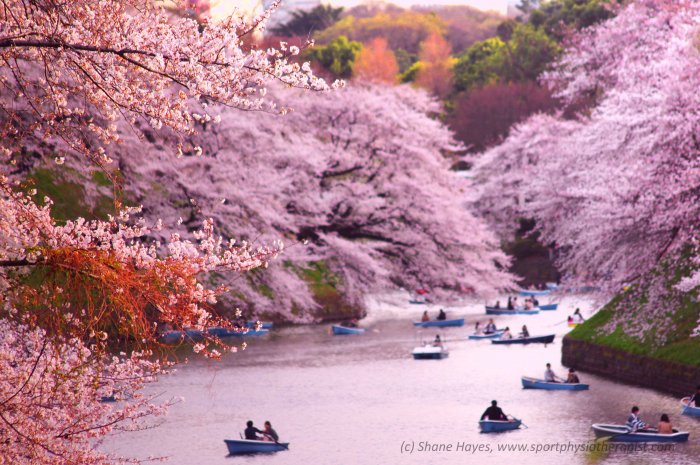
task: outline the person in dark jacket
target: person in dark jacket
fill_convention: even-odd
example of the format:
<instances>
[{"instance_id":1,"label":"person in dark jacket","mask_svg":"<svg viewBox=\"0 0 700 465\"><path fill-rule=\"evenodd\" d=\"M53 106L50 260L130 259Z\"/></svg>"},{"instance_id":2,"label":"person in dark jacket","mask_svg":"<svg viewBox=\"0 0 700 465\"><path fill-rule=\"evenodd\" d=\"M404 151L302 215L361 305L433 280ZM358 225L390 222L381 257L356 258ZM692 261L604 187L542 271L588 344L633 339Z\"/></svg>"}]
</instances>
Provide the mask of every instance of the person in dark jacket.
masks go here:
<instances>
[{"instance_id":1,"label":"person in dark jacket","mask_svg":"<svg viewBox=\"0 0 700 465\"><path fill-rule=\"evenodd\" d=\"M248 422L247 420L247 426L244 432L245 439L248 440L260 440L261 438L257 435L258 433L263 434L264 432L254 427L253 421L249 420Z\"/></svg>"},{"instance_id":2,"label":"person in dark jacket","mask_svg":"<svg viewBox=\"0 0 700 465\"><path fill-rule=\"evenodd\" d=\"M495 420L505 421L508 419L504 413L501 408L497 406L497 400L492 400L491 404L481 416L481 420L487 419L490 420Z\"/></svg>"},{"instance_id":3,"label":"person in dark jacket","mask_svg":"<svg viewBox=\"0 0 700 465\"><path fill-rule=\"evenodd\" d=\"M446 320L446 314L444 311L444 309L440 309L439 313L437 317L437 320Z\"/></svg>"},{"instance_id":4,"label":"person in dark jacket","mask_svg":"<svg viewBox=\"0 0 700 465\"><path fill-rule=\"evenodd\" d=\"M687 405L693 407L700 407L700 385L698 385L697 384L695 393L691 396L690 397Z\"/></svg>"}]
</instances>

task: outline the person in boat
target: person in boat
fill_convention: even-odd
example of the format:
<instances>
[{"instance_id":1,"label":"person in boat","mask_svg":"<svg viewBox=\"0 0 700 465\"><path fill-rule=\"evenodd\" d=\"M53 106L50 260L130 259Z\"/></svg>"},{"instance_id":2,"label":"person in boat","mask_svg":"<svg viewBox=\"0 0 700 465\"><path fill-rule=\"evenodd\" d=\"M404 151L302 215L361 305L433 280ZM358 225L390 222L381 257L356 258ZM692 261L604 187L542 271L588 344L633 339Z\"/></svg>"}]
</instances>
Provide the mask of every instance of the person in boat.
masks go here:
<instances>
[{"instance_id":1,"label":"person in boat","mask_svg":"<svg viewBox=\"0 0 700 465\"><path fill-rule=\"evenodd\" d=\"M501 308L500 303L500 302L501 301L497 300L494 308L499 309Z\"/></svg>"},{"instance_id":2,"label":"person in boat","mask_svg":"<svg viewBox=\"0 0 700 465\"><path fill-rule=\"evenodd\" d=\"M475 324L474 329L474 334L477 335L481 334L482 332L481 328L480 323L478 320Z\"/></svg>"},{"instance_id":3,"label":"person in boat","mask_svg":"<svg viewBox=\"0 0 700 465\"><path fill-rule=\"evenodd\" d=\"M344 326L351 328L357 328L359 324L359 320L355 319L353 319L346 322L345 322Z\"/></svg>"},{"instance_id":4,"label":"person in boat","mask_svg":"<svg viewBox=\"0 0 700 465\"><path fill-rule=\"evenodd\" d=\"M647 425L643 422L639 416L639 412L640 410L638 406L633 406L629 415L626 422L626 426L633 432L645 430Z\"/></svg>"},{"instance_id":5,"label":"person in boat","mask_svg":"<svg viewBox=\"0 0 700 465\"><path fill-rule=\"evenodd\" d=\"M513 305L515 310L521 310L524 308L522 304L519 302L518 301L517 297L514 297L513 301Z\"/></svg>"},{"instance_id":6,"label":"person in boat","mask_svg":"<svg viewBox=\"0 0 700 465\"><path fill-rule=\"evenodd\" d=\"M244 431L244 435L246 440L258 440L262 439L257 435L259 434L263 434L264 432L256 428L252 420L247 421L247 426L245 430Z\"/></svg>"},{"instance_id":7,"label":"person in boat","mask_svg":"<svg viewBox=\"0 0 700 465\"><path fill-rule=\"evenodd\" d=\"M426 322L430 320L427 309L423 314L421 320L422 322Z\"/></svg>"},{"instance_id":8,"label":"person in boat","mask_svg":"<svg viewBox=\"0 0 700 465\"><path fill-rule=\"evenodd\" d=\"M657 426L658 433L663 434L674 434L673 427L667 414L662 414L659 422Z\"/></svg>"},{"instance_id":9,"label":"person in boat","mask_svg":"<svg viewBox=\"0 0 700 465\"><path fill-rule=\"evenodd\" d=\"M438 333L435 338L432 345L435 347L443 347L443 344L439 334Z\"/></svg>"},{"instance_id":10,"label":"person in boat","mask_svg":"<svg viewBox=\"0 0 700 465\"><path fill-rule=\"evenodd\" d=\"M491 406L487 408L481 417L481 421L487 419L493 421L507 421L507 417L504 413L501 408L497 406L497 401L492 399Z\"/></svg>"},{"instance_id":11,"label":"person in boat","mask_svg":"<svg viewBox=\"0 0 700 465\"><path fill-rule=\"evenodd\" d=\"M264 426L264 431L262 431L263 437L264 435L264 440L268 441L277 442L279 441L279 437L275 430L272 427L270 421L265 421Z\"/></svg>"},{"instance_id":12,"label":"person in boat","mask_svg":"<svg viewBox=\"0 0 700 465\"><path fill-rule=\"evenodd\" d=\"M519 335L520 338L526 338L530 337L529 331L526 325L523 325L521 331L521 332Z\"/></svg>"},{"instance_id":13,"label":"person in boat","mask_svg":"<svg viewBox=\"0 0 700 465\"><path fill-rule=\"evenodd\" d=\"M579 308L576 308L575 312L574 313L573 318L577 323L581 323L585 321L585 320L581 313Z\"/></svg>"},{"instance_id":14,"label":"person in boat","mask_svg":"<svg viewBox=\"0 0 700 465\"><path fill-rule=\"evenodd\" d=\"M497 329L493 319L489 319L489 321L485 328L485 334L492 334L498 331L497 330Z\"/></svg>"},{"instance_id":15,"label":"person in boat","mask_svg":"<svg viewBox=\"0 0 700 465\"><path fill-rule=\"evenodd\" d=\"M500 337L502 339L512 339L512 335L510 332L509 327L506 327Z\"/></svg>"},{"instance_id":16,"label":"person in boat","mask_svg":"<svg viewBox=\"0 0 700 465\"><path fill-rule=\"evenodd\" d=\"M532 298L532 302L534 306L535 307L539 307L539 302L536 298L536 297L533 296Z\"/></svg>"},{"instance_id":17,"label":"person in boat","mask_svg":"<svg viewBox=\"0 0 700 465\"><path fill-rule=\"evenodd\" d=\"M510 296L508 297L507 308L509 310L514 310L514 306L512 298Z\"/></svg>"},{"instance_id":18,"label":"person in boat","mask_svg":"<svg viewBox=\"0 0 700 465\"><path fill-rule=\"evenodd\" d=\"M524 307L526 310L530 310L534 307L531 299L527 298L526 298L524 303Z\"/></svg>"},{"instance_id":19,"label":"person in boat","mask_svg":"<svg viewBox=\"0 0 700 465\"><path fill-rule=\"evenodd\" d=\"M697 384L695 393L691 396L690 397L687 405L690 407L692 406L696 407L700 407L700 385L698 385Z\"/></svg>"},{"instance_id":20,"label":"person in boat","mask_svg":"<svg viewBox=\"0 0 700 465\"><path fill-rule=\"evenodd\" d=\"M440 309L438 316L437 315L437 320L442 321L446 320L447 319L446 314L444 310L445 309Z\"/></svg>"},{"instance_id":21,"label":"person in boat","mask_svg":"<svg viewBox=\"0 0 700 465\"><path fill-rule=\"evenodd\" d=\"M567 376L566 383L577 384L581 383L580 382L579 378L573 368L570 368Z\"/></svg>"},{"instance_id":22,"label":"person in boat","mask_svg":"<svg viewBox=\"0 0 700 465\"><path fill-rule=\"evenodd\" d=\"M567 323L570 324L572 324L574 321L573 317L570 314L567 319Z\"/></svg>"},{"instance_id":23,"label":"person in boat","mask_svg":"<svg viewBox=\"0 0 700 465\"><path fill-rule=\"evenodd\" d=\"M551 364L547 362L546 367L546 369L544 375L544 379L546 382L555 383L559 383L558 378L551 368Z\"/></svg>"}]
</instances>

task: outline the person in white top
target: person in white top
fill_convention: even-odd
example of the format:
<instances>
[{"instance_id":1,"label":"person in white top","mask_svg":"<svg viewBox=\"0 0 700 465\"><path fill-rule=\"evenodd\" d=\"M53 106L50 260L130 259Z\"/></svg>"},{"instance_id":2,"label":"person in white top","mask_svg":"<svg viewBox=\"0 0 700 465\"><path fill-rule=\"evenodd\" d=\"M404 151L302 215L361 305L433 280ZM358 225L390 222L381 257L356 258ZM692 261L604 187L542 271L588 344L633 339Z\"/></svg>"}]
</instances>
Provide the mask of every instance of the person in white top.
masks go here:
<instances>
[{"instance_id":1,"label":"person in white top","mask_svg":"<svg viewBox=\"0 0 700 465\"><path fill-rule=\"evenodd\" d=\"M559 382L556 375L551 368L551 364L547 362L546 367L546 369L544 375L544 380L547 382L555 383Z\"/></svg>"}]
</instances>

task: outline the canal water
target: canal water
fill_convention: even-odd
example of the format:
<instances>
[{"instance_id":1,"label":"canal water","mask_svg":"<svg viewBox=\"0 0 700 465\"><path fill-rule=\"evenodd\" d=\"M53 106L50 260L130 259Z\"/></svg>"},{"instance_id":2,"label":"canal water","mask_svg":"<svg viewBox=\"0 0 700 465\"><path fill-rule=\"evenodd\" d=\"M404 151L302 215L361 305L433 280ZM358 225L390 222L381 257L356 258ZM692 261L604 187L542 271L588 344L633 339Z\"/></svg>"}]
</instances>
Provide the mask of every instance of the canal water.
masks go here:
<instances>
[{"instance_id":1,"label":"canal water","mask_svg":"<svg viewBox=\"0 0 700 465\"><path fill-rule=\"evenodd\" d=\"M556 333L553 345L496 346L487 341L464 340L476 321L487 322L481 302L447 309L448 318L465 316L466 326L441 330L414 329L411 323L427 308L434 318L439 307L407 304L404 296L392 295L372 304L370 314L361 324L370 330L361 336L332 336L329 325L282 328L264 338L251 340L246 350L214 362L191 356L189 362L148 389L162 398L183 397L152 429L114 435L102 445L106 450L131 457L166 456L171 465L229 465L236 464L315 465L338 464L381 465L514 463L523 464L700 464L700 420L680 415L679 399L653 391L613 382L581 372L581 380L592 387L582 392L523 390L519 378L524 375L541 377L548 361L561 376L566 372L560 363L561 337L567 332L566 317L579 305L587 317L592 307L582 298L561 298L559 310L532 315L495 317L498 327L509 326L515 333L525 323L532 335ZM655 424L662 413L670 414L674 426L691 432L689 443L676 445L672 450L605 450L594 442L590 427L593 422L623 423L632 404L640 406L642 420ZM266 455L228 457L224 438L238 438L250 418L259 427L269 419L283 441L291 443L289 451ZM480 434L477 420L494 398L506 413L522 419L527 428L500 434ZM450 354L448 359L415 361L409 353L422 340L433 339L438 332L448 343Z\"/></svg>"}]
</instances>

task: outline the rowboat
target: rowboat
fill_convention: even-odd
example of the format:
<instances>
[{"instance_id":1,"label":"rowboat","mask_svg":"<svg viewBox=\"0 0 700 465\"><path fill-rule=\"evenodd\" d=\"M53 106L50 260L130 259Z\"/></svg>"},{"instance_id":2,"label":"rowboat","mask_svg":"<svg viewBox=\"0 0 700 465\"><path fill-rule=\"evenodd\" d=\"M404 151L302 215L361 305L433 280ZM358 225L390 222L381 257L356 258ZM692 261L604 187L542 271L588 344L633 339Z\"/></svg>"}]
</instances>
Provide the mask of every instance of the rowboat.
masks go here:
<instances>
[{"instance_id":1,"label":"rowboat","mask_svg":"<svg viewBox=\"0 0 700 465\"><path fill-rule=\"evenodd\" d=\"M160 335L160 339L162 343L169 344L173 344L181 342L188 342L188 343L200 341L204 339L204 332L200 330L188 329L183 330L172 330L166 331Z\"/></svg>"},{"instance_id":2,"label":"rowboat","mask_svg":"<svg viewBox=\"0 0 700 465\"><path fill-rule=\"evenodd\" d=\"M441 359L449 357L449 351L446 346L435 346L431 344L425 344L425 345L417 347L412 351L412 355L414 359L418 360L433 359Z\"/></svg>"},{"instance_id":3,"label":"rowboat","mask_svg":"<svg viewBox=\"0 0 700 465\"><path fill-rule=\"evenodd\" d=\"M440 320L433 320L422 322L413 322L414 326L421 327L437 327L460 326L464 326L464 318L458 318L460 319Z\"/></svg>"},{"instance_id":4,"label":"rowboat","mask_svg":"<svg viewBox=\"0 0 700 465\"><path fill-rule=\"evenodd\" d=\"M248 329L247 331L231 329L220 327L212 327L207 330L208 334L219 337L253 337L267 335L270 331L266 329L256 330L252 329Z\"/></svg>"},{"instance_id":5,"label":"rowboat","mask_svg":"<svg viewBox=\"0 0 700 465\"><path fill-rule=\"evenodd\" d=\"M260 329L272 329L274 323L270 322L261 322L260 321L261 325ZM252 321L252 320L246 322L246 327L254 329L257 325L258 321Z\"/></svg>"},{"instance_id":6,"label":"rowboat","mask_svg":"<svg viewBox=\"0 0 700 465\"><path fill-rule=\"evenodd\" d=\"M358 328L348 327L340 325L332 325L332 331L334 335L347 335L362 334L367 330L364 328Z\"/></svg>"},{"instance_id":7,"label":"rowboat","mask_svg":"<svg viewBox=\"0 0 700 465\"><path fill-rule=\"evenodd\" d=\"M537 308L542 311L552 311L557 310L558 306L558 303L556 303L552 304L538 305L538 307Z\"/></svg>"},{"instance_id":8,"label":"rowboat","mask_svg":"<svg viewBox=\"0 0 700 465\"><path fill-rule=\"evenodd\" d=\"M555 335L551 335L539 336L533 336L525 338L520 337L516 338L508 339L495 339L491 340L491 344L518 344L541 343L545 343L545 344L553 342Z\"/></svg>"},{"instance_id":9,"label":"rowboat","mask_svg":"<svg viewBox=\"0 0 700 465\"><path fill-rule=\"evenodd\" d=\"M687 442L689 437L689 432L681 432L675 429L673 434L659 434L656 429L651 429L635 432L630 432L630 430L626 425L603 424L593 424L592 428L597 438L609 438L608 440L612 442L662 442L666 443L671 442Z\"/></svg>"},{"instance_id":10,"label":"rowboat","mask_svg":"<svg viewBox=\"0 0 700 465\"><path fill-rule=\"evenodd\" d=\"M228 449L230 455L260 453L268 453L280 451L288 449L290 443L282 443L269 441L247 440L239 439L241 440L224 440Z\"/></svg>"},{"instance_id":11,"label":"rowboat","mask_svg":"<svg viewBox=\"0 0 700 465\"><path fill-rule=\"evenodd\" d=\"M479 427L483 433L500 432L518 429L521 425L523 421L513 418L515 419L509 420L500 421L494 420L483 420L479 421Z\"/></svg>"},{"instance_id":12,"label":"rowboat","mask_svg":"<svg viewBox=\"0 0 700 465\"><path fill-rule=\"evenodd\" d=\"M501 336L504 330L496 330L498 331L491 333L487 334L481 333L483 334L472 334L468 336L468 339L473 340L488 339L497 338Z\"/></svg>"},{"instance_id":13,"label":"rowboat","mask_svg":"<svg viewBox=\"0 0 700 465\"><path fill-rule=\"evenodd\" d=\"M410 301L409 299L409 304L420 305L426 304L426 301L422 300L411 299Z\"/></svg>"},{"instance_id":14,"label":"rowboat","mask_svg":"<svg viewBox=\"0 0 700 465\"><path fill-rule=\"evenodd\" d=\"M518 293L522 296L545 296L550 294L552 290L531 290L521 289Z\"/></svg>"},{"instance_id":15,"label":"rowboat","mask_svg":"<svg viewBox=\"0 0 700 465\"><path fill-rule=\"evenodd\" d=\"M693 406L689 406L688 404L690 400L690 397L685 397L680 401L683 406L683 409L681 413L684 414L692 416L700 416L700 407Z\"/></svg>"},{"instance_id":16,"label":"rowboat","mask_svg":"<svg viewBox=\"0 0 700 465\"><path fill-rule=\"evenodd\" d=\"M569 324L568 322L568 327L575 327L581 323L570 322Z\"/></svg>"},{"instance_id":17,"label":"rowboat","mask_svg":"<svg viewBox=\"0 0 700 465\"><path fill-rule=\"evenodd\" d=\"M486 306L486 314L497 315L530 315L539 313L539 309L533 309L527 310L523 309L517 310L510 310L506 309Z\"/></svg>"},{"instance_id":18,"label":"rowboat","mask_svg":"<svg viewBox=\"0 0 700 465\"><path fill-rule=\"evenodd\" d=\"M544 380L528 377L522 377L521 380L523 388L528 389L558 390L572 390L574 391L589 390L589 384L577 383L563 383L549 382Z\"/></svg>"}]
</instances>

